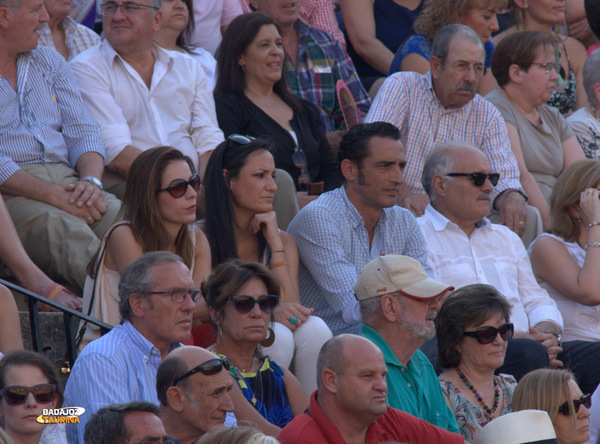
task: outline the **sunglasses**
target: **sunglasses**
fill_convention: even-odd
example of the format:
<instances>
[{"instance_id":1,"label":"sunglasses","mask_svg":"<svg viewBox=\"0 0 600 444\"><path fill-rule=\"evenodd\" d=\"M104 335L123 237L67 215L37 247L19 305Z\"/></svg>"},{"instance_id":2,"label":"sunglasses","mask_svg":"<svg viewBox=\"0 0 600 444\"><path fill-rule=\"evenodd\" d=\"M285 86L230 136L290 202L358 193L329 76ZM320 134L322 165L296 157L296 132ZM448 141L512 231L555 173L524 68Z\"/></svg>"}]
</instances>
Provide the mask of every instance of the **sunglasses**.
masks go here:
<instances>
[{"instance_id":1,"label":"sunglasses","mask_svg":"<svg viewBox=\"0 0 600 444\"><path fill-rule=\"evenodd\" d=\"M585 406L588 410L592 404L591 393L582 396L579 400L573 400L573 406L576 414L579 412L581 405ZM568 401L562 404L558 409L558 412L566 416L571 416L571 411L570 406Z\"/></svg>"},{"instance_id":2,"label":"sunglasses","mask_svg":"<svg viewBox=\"0 0 600 444\"><path fill-rule=\"evenodd\" d=\"M52 402L55 398L56 389L56 385L52 384L40 384L31 387L19 386L10 386L6 387L0 391L0 397L4 397L7 404L12 405L19 405L25 403L30 392L38 403L44 404Z\"/></svg>"},{"instance_id":3,"label":"sunglasses","mask_svg":"<svg viewBox=\"0 0 600 444\"><path fill-rule=\"evenodd\" d=\"M455 177L468 177L472 179L473 183L476 187L480 187L484 185L486 179L488 179L493 186L496 186L500 178L500 174L498 173L487 174L479 172L473 173L448 173L444 176Z\"/></svg>"},{"instance_id":4,"label":"sunglasses","mask_svg":"<svg viewBox=\"0 0 600 444\"><path fill-rule=\"evenodd\" d=\"M245 295L237 295L229 298L228 301L232 302L237 312L241 314L246 314L253 310L255 304L258 304L261 311L266 314L271 314L277 305L280 297L276 295L265 295L261 296L257 299L255 299L251 296Z\"/></svg>"},{"instance_id":5,"label":"sunglasses","mask_svg":"<svg viewBox=\"0 0 600 444\"><path fill-rule=\"evenodd\" d=\"M159 192L164 191L168 191L172 197L177 198L183 197L186 194L188 185L191 186L194 191L198 192L201 184L201 180L198 174L193 174L188 181L181 179L176 179L170 182L166 188L157 190Z\"/></svg>"},{"instance_id":6,"label":"sunglasses","mask_svg":"<svg viewBox=\"0 0 600 444\"><path fill-rule=\"evenodd\" d=\"M300 169L300 174L297 180L298 186L300 191L308 191L308 186L310 182L310 177L306 170L307 164L307 160L305 152L297 147L292 155L292 160L295 166Z\"/></svg>"},{"instance_id":7,"label":"sunglasses","mask_svg":"<svg viewBox=\"0 0 600 444\"><path fill-rule=\"evenodd\" d=\"M215 358L207 361L198 365L187 372L175 380L173 386L176 386L179 382L196 373L200 372L206 375L214 375L220 373L224 367L226 370L230 370L230 365L229 361L227 357L222 358Z\"/></svg>"},{"instance_id":8,"label":"sunglasses","mask_svg":"<svg viewBox=\"0 0 600 444\"><path fill-rule=\"evenodd\" d=\"M491 326L483 326L478 328L474 331L470 332L464 332L464 335L476 338L480 344L488 344L493 342L499 333L501 337L504 341L509 341L513 337L514 331L514 327L513 323L508 322L503 324L498 328Z\"/></svg>"},{"instance_id":9,"label":"sunglasses","mask_svg":"<svg viewBox=\"0 0 600 444\"><path fill-rule=\"evenodd\" d=\"M239 144L244 145L251 143L255 138L251 136L247 136L239 134L232 134L226 138L228 141L232 141Z\"/></svg>"}]
</instances>

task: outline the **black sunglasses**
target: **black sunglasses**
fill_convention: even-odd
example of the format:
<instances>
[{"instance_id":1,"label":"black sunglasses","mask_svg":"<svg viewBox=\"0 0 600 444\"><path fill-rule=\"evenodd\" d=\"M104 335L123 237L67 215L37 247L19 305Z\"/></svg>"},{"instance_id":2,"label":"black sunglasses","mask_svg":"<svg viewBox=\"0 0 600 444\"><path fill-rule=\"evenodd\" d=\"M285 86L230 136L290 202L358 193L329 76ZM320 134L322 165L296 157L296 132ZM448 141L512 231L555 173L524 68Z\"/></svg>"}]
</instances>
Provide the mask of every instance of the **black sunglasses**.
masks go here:
<instances>
[{"instance_id":1,"label":"black sunglasses","mask_svg":"<svg viewBox=\"0 0 600 444\"><path fill-rule=\"evenodd\" d=\"M263 295L256 299L248 295L235 295L237 296L232 296L227 300L232 302L237 312L241 314L247 314L254 308L255 304L258 304L261 311L266 314L271 314L277 305L280 297L276 295Z\"/></svg>"},{"instance_id":2,"label":"black sunglasses","mask_svg":"<svg viewBox=\"0 0 600 444\"><path fill-rule=\"evenodd\" d=\"M175 380L172 386L176 386L179 382L196 373L200 372L206 375L214 375L220 373L224 367L226 370L230 370L230 365L229 361L227 357L222 358L215 358L207 361L198 365L187 372Z\"/></svg>"},{"instance_id":3,"label":"black sunglasses","mask_svg":"<svg viewBox=\"0 0 600 444\"><path fill-rule=\"evenodd\" d=\"M496 186L500 178L500 174L498 173L487 174L479 172L472 173L448 173L444 176L455 177L468 177L472 179L473 183L476 187L480 187L484 185L486 179L488 179L493 186Z\"/></svg>"},{"instance_id":4,"label":"black sunglasses","mask_svg":"<svg viewBox=\"0 0 600 444\"><path fill-rule=\"evenodd\" d=\"M308 187L310 182L310 177L306 170L307 164L307 160L305 152L297 147L292 155L292 160L295 166L300 169L300 173L297 180L298 186L300 191L308 191Z\"/></svg>"},{"instance_id":5,"label":"black sunglasses","mask_svg":"<svg viewBox=\"0 0 600 444\"><path fill-rule=\"evenodd\" d=\"M495 339L498 333L504 341L509 341L513 337L514 331L514 327L513 323L508 322L503 324L498 328L491 326L484 326L476 328L475 331L469 332L464 331L464 335L476 338L480 344L487 344L492 343Z\"/></svg>"},{"instance_id":6,"label":"black sunglasses","mask_svg":"<svg viewBox=\"0 0 600 444\"><path fill-rule=\"evenodd\" d=\"M12 405L17 405L24 404L26 401L29 393L32 393L36 401L43 404L49 403L54 400L56 391L56 385L52 384L39 384L31 387L19 386L18 385L5 387L0 392L0 396L4 398L7 404Z\"/></svg>"},{"instance_id":7,"label":"black sunglasses","mask_svg":"<svg viewBox=\"0 0 600 444\"><path fill-rule=\"evenodd\" d=\"M232 141L239 144L244 145L251 143L255 138L251 136L247 136L239 134L232 134L226 138L228 141Z\"/></svg>"},{"instance_id":8,"label":"black sunglasses","mask_svg":"<svg viewBox=\"0 0 600 444\"><path fill-rule=\"evenodd\" d=\"M157 190L157 192L166 191L170 193L172 197L177 198L183 197L186 193L188 185L192 187L194 191L198 192L201 184L201 180L198 174L193 174L188 181L181 179L176 179L170 182L166 188Z\"/></svg>"},{"instance_id":9,"label":"black sunglasses","mask_svg":"<svg viewBox=\"0 0 600 444\"><path fill-rule=\"evenodd\" d=\"M576 415L579 411L582 404L588 409L591 408L592 402L591 393L582 396L579 400L572 400L574 408ZM571 411L570 406L568 401L562 404L558 409L558 412L566 416L571 416Z\"/></svg>"}]
</instances>

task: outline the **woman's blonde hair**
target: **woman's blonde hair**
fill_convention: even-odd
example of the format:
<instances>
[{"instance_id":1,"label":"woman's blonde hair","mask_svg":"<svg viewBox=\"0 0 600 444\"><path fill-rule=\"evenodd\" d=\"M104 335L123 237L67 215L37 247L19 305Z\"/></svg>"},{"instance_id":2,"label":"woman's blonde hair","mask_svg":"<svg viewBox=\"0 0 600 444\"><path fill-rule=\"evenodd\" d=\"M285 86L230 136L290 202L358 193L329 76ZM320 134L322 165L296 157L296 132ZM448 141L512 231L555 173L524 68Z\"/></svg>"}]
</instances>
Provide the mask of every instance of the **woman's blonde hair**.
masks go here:
<instances>
[{"instance_id":1,"label":"woman's blonde hair","mask_svg":"<svg viewBox=\"0 0 600 444\"><path fill-rule=\"evenodd\" d=\"M497 9L506 8L507 0L428 0L421 14L415 21L413 26L416 33L423 34L432 42L438 31L448 24L459 23L461 18L473 9L477 7L484 7L488 5Z\"/></svg>"},{"instance_id":2,"label":"woman's blonde hair","mask_svg":"<svg viewBox=\"0 0 600 444\"><path fill-rule=\"evenodd\" d=\"M569 370L561 369L539 369L526 374L519 382L513 394L512 407L512 411L517 411L530 409L546 411L553 423L559 413L558 409L566 400L569 404L570 410L574 412L574 406L568 383L570 379L576 382L574 375ZM575 420L575 414L571 417Z\"/></svg>"},{"instance_id":3,"label":"woman's blonde hair","mask_svg":"<svg viewBox=\"0 0 600 444\"><path fill-rule=\"evenodd\" d=\"M214 427L193 444L209 444L213 443L228 444L279 444L279 442L276 438L266 435L252 427L243 426L229 428L227 427Z\"/></svg>"},{"instance_id":4,"label":"woman's blonde hair","mask_svg":"<svg viewBox=\"0 0 600 444\"><path fill-rule=\"evenodd\" d=\"M567 241L572 242L578 239L580 232L580 226L577 220L570 212L571 207L579 203L581 192L588 188L595 188L600 181L600 159L584 159L571 164L560 176L554 186L549 201L550 206L551 222L549 232L561 237Z\"/></svg>"}]
</instances>

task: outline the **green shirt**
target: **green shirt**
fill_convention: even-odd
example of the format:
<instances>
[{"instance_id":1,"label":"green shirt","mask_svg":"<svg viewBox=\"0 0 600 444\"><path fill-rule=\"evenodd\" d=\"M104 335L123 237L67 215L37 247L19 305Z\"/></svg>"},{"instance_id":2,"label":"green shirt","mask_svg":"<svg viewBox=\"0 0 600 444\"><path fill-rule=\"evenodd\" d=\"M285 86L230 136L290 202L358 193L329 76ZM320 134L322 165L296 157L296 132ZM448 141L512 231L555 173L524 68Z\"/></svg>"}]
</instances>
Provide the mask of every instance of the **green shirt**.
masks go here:
<instances>
[{"instance_id":1,"label":"green shirt","mask_svg":"<svg viewBox=\"0 0 600 444\"><path fill-rule=\"evenodd\" d=\"M426 356L419 349L415 352L409 361L407 366L402 365L384 339L373 329L363 323L361 335L367 338L377 345L383 353L388 372L386 379L388 387L387 401L390 406L413 415L443 429L459 434L460 432L453 413L446 403L434 368Z\"/></svg>"}]
</instances>

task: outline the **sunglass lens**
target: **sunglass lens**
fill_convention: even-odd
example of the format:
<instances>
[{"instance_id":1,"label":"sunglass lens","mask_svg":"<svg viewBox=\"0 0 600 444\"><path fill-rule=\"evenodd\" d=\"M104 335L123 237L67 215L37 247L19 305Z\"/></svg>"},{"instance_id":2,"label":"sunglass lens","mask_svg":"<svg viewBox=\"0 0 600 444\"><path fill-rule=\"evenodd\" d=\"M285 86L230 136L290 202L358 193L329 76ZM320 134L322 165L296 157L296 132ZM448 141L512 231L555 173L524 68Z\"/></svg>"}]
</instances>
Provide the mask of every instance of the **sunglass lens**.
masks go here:
<instances>
[{"instance_id":1,"label":"sunglass lens","mask_svg":"<svg viewBox=\"0 0 600 444\"><path fill-rule=\"evenodd\" d=\"M496 186L499 180L500 175L498 173L494 173L489 175L489 179L492 185L495 186Z\"/></svg>"},{"instance_id":2,"label":"sunglass lens","mask_svg":"<svg viewBox=\"0 0 600 444\"><path fill-rule=\"evenodd\" d=\"M509 341L513 336L514 332L514 328L512 323L506 323L501 326L498 330L500 334L502 339L505 341Z\"/></svg>"},{"instance_id":3,"label":"sunglass lens","mask_svg":"<svg viewBox=\"0 0 600 444\"><path fill-rule=\"evenodd\" d=\"M486 175L482 173L473 173L472 176L473 182L475 186L480 187L485 183Z\"/></svg>"},{"instance_id":4,"label":"sunglass lens","mask_svg":"<svg viewBox=\"0 0 600 444\"><path fill-rule=\"evenodd\" d=\"M28 395L28 391L24 389L20 388L11 388L4 391L4 397L8 405L16 405L24 403Z\"/></svg>"},{"instance_id":5,"label":"sunglass lens","mask_svg":"<svg viewBox=\"0 0 600 444\"><path fill-rule=\"evenodd\" d=\"M306 168L307 160L306 156L304 152L305 151L297 150L292 155L292 160L294 164L297 168Z\"/></svg>"},{"instance_id":6,"label":"sunglass lens","mask_svg":"<svg viewBox=\"0 0 600 444\"><path fill-rule=\"evenodd\" d=\"M213 375L219 373L222 369L222 361L219 359L213 359L203 364L202 367L203 373L207 375Z\"/></svg>"},{"instance_id":7,"label":"sunglass lens","mask_svg":"<svg viewBox=\"0 0 600 444\"><path fill-rule=\"evenodd\" d=\"M49 385L43 385L34 387L33 392L36 400L40 403L47 403L51 402L54 398L54 394L55 392L53 387Z\"/></svg>"},{"instance_id":8,"label":"sunglass lens","mask_svg":"<svg viewBox=\"0 0 600 444\"><path fill-rule=\"evenodd\" d=\"M247 296L242 297L237 297L232 299L235 308L240 314L244 314L248 313L253 309L255 302L254 298Z\"/></svg>"},{"instance_id":9,"label":"sunglass lens","mask_svg":"<svg viewBox=\"0 0 600 444\"><path fill-rule=\"evenodd\" d=\"M492 327L484 327L484 328L477 330L478 335L479 335L478 339L481 344L488 344L492 342L493 342L497 335L498 331L496 328Z\"/></svg>"},{"instance_id":10,"label":"sunglass lens","mask_svg":"<svg viewBox=\"0 0 600 444\"><path fill-rule=\"evenodd\" d=\"M187 185L188 185L186 181L182 179L176 179L170 183L168 189L171 195L176 198L182 197L185 193L187 189Z\"/></svg>"},{"instance_id":11,"label":"sunglass lens","mask_svg":"<svg viewBox=\"0 0 600 444\"><path fill-rule=\"evenodd\" d=\"M276 296L272 295L268 295L260 298L258 302L259 304L260 309L265 313L272 313L274 309L278 302L278 298Z\"/></svg>"},{"instance_id":12,"label":"sunglass lens","mask_svg":"<svg viewBox=\"0 0 600 444\"><path fill-rule=\"evenodd\" d=\"M200 188L201 182L199 175L196 174L192 176L189 181L189 185L197 192Z\"/></svg>"}]
</instances>

